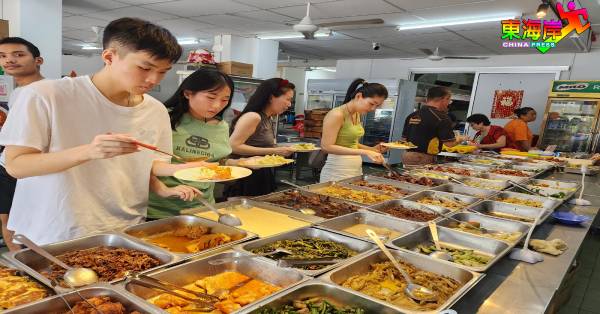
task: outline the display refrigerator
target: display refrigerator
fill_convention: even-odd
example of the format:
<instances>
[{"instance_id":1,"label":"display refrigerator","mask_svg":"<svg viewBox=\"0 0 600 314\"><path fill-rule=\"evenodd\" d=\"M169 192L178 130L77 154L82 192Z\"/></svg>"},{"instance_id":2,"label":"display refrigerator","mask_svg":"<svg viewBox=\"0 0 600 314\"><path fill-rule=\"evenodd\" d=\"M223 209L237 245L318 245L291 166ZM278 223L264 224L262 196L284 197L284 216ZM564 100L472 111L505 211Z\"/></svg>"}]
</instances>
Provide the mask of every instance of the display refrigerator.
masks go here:
<instances>
[{"instance_id":1,"label":"display refrigerator","mask_svg":"<svg viewBox=\"0 0 600 314\"><path fill-rule=\"evenodd\" d=\"M599 127L598 118L600 110L600 81L583 81L562 80L553 81L549 95L541 129L540 136L537 146L543 149L551 145L556 145L555 151L562 152L585 153L596 152L599 148Z\"/></svg>"}]
</instances>

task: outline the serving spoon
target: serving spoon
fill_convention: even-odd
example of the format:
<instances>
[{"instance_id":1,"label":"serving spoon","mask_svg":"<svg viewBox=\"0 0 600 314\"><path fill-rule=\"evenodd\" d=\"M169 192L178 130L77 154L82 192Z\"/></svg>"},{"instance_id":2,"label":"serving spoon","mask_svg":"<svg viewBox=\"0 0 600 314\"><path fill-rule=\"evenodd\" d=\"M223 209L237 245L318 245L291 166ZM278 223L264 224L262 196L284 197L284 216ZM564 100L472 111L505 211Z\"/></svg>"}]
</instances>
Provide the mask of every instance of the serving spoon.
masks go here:
<instances>
[{"instance_id":1,"label":"serving spoon","mask_svg":"<svg viewBox=\"0 0 600 314\"><path fill-rule=\"evenodd\" d=\"M428 255L434 258L449 261L453 261L453 257L449 254L447 252L443 251L440 245L439 240L438 232L436 223L434 222L429 222L429 226L433 241L436 248L436 251Z\"/></svg>"},{"instance_id":2,"label":"serving spoon","mask_svg":"<svg viewBox=\"0 0 600 314\"><path fill-rule=\"evenodd\" d=\"M418 284L413 283L410 277L406 272L400 265L391 253L385 246L381 241L379 237L373 230L367 228L366 232L369 237L373 240L382 251L385 255L392 263L394 267L398 270L403 277L407 284L407 288L403 291L410 297L415 300L420 301L430 301L435 300L437 296L435 292L425 287Z\"/></svg>"},{"instance_id":3,"label":"serving spoon","mask_svg":"<svg viewBox=\"0 0 600 314\"><path fill-rule=\"evenodd\" d=\"M66 271L63 277L66 284L72 287L79 287L99 282L98 276L95 271L89 268L77 267L72 267L63 262L43 249L25 236L20 234L14 234L13 239L23 244L33 251L55 264L65 269Z\"/></svg>"},{"instance_id":4,"label":"serving spoon","mask_svg":"<svg viewBox=\"0 0 600 314\"><path fill-rule=\"evenodd\" d=\"M242 224L241 220L236 216L234 214L228 213L224 214L219 212L212 204L205 199L200 196L196 198L205 206L212 211L218 215L218 222L229 226L241 226Z\"/></svg>"}]
</instances>

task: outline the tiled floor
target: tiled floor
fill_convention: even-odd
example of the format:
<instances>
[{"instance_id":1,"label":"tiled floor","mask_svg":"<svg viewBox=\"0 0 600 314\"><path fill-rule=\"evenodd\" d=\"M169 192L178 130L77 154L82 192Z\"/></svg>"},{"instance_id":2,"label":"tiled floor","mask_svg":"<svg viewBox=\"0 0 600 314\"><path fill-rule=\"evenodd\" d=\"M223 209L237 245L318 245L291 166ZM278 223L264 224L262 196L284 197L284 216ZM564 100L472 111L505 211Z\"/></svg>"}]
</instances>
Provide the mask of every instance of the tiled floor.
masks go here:
<instances>
[{"instance_id":1,"label":"tiled floor","mask_svg":"<svg viewBox=\"0 0 600 314\"><path fill-rule=\"evenodd\" d=\"M580 264L575 277L575 283L571 297L567 303L560 309L558 313L563 314L583 314L600 313L600 234L589 233L586 238L581 249L578 260Z\"/></svg>"}]
</instances>

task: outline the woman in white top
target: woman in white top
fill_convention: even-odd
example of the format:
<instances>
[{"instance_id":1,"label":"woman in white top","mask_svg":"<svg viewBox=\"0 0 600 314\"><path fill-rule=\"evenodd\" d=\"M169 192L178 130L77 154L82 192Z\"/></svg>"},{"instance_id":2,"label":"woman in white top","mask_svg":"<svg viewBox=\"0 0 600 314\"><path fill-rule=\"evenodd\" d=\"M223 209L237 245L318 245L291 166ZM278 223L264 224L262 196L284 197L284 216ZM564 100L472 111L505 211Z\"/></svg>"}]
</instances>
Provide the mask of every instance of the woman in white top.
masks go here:
<instances>
[{"instance_id":1,"label":"woman in white top","mask_svg":"<svg viewBox=\"0 0 600 314\"><path fill-rule=\"evenodd\" d=\"M376 163L382 163L384 159L381 153L386 150L380 145L373 147L360 144L359 140L364 134L364 129L361 123L360 115L374 111L381 106L388 96L388 90L380 83L369 83L360 78L354 80L348 89L343 105L332 110L325 116L321 144L323 150L328 154L326 162L321 172L320 182L342 180L350 177L362 175L362 154Z\"/></svg>"}]
</instances>

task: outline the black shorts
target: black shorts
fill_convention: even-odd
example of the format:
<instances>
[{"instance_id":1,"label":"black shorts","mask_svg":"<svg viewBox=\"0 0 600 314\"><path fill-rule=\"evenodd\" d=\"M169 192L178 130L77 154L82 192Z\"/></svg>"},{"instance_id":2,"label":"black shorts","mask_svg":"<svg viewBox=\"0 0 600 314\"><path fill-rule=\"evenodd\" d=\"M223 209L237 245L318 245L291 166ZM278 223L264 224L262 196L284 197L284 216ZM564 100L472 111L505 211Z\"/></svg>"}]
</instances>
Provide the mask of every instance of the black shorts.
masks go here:
<instances>
[{"instance_id":1,"label":"black shorts","mask_svg":"<svg viewBox=\"0 0 600 314\"><path fill-rule=\"evenodd\" d=\"M15 192L17 180L8 174L6 170L3 166L0 166L0 214L9 214Z\"/></svg>"}]
</instances>

